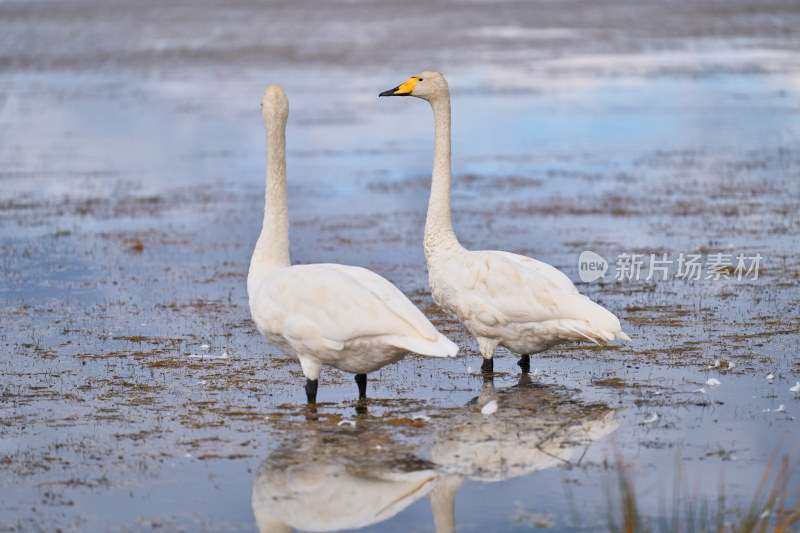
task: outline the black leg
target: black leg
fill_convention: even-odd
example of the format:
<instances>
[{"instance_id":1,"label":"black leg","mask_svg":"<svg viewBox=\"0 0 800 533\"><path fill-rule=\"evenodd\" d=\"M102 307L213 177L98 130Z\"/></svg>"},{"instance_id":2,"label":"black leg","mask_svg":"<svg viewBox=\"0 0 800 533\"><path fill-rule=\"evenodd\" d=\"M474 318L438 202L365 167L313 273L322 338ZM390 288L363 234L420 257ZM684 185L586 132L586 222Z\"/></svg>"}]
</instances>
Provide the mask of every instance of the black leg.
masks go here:
<instances>
[{"instance_id":1,"label":"black leg","mask_svg":"<svg viewBox=\"0 0 800 533\"><path fill-rule=\"evenodd\" d=\"M316 403L316 398L318 386L318 380L312 380L308 379L305 387L307 398L308 403Z\"/></svg>"},{"instance_id":2,"label":"black leg","mask_svg":"<svg viewBox=\"0 0 800 533\"><path fill-rule=\"evenodd\" d=\"M521 356L517 364L520 366L522 373L526 374L530 372L530 356L526 354L525 355L521 355Z\"/></svg>"},{"instance_id":3,"label":"black leg","mask_svg":"<svg viewBox=\"0 0 800 533\"><path fill-rule=\"evenodd\" d=\"M355 380L358 386L359 392L359 399L363 399L366 398L367 382L367 374L355 374Z\"/></svg>"},{"instance_id":4,"label":"black leg","mask_svg":"<svg viewBox=\"0 0 800 533\"><path fill-rule=\"evenodd\" d=\"M483 359L483 360L481 368L481 372L484 374L492 374L493 372L493 359Z\"/></svg>"}]
</instances>

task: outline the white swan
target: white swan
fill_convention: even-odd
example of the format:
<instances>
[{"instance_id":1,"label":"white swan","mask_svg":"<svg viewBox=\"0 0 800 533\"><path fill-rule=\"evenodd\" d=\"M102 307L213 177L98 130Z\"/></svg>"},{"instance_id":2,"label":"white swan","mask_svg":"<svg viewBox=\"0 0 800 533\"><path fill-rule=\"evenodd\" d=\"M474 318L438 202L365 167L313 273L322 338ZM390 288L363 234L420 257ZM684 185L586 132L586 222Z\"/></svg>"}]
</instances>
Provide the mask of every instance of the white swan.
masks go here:
<instances>
[{"instance_id":1,"label":"white swan","mask_svg":"<svg viewBox=\"0 0 800 533\"><path fill-rule=\"evenodd\" d=\"M254 482L251 501L260 533L277 533L290 532L294 529L317 532L347 529L358 529L387 520L430 492L435 476L434 470L405 472L375 471L353 472L334 458L320 459L303 457L280 468L264 465L258 471Z\"/></svg>"},{"instance_id":2,"label":"white swan","mask_svg":"<svg viewBox=\"0 0 800 533\"><path fill-rule=\"evenodd\" d=\"M379 96L415 96L429 102L433 110L435 125L435 144L431 191L424 233L424 250L429 272L429 282L433 298L439 306L458 317L472 335L477 339L483 359L482 372L492 372L494 351L499 344L522 355L519 364L524 372L529 372L530 356L561 343L573 341L588 341L603 345L615 339L631 340L621 329L619 321L615 315L578 292L567 276L548 264L523 256L501 251L467 251L458 241L452 229L450 205L451 170L450 118L450 97L447 83L442 74L431 70L412 77L396 88L383 92Z\"/></svg>"},{"instance_id":3,"label":"white swan","mask_svg":"<svg viewBox=\"0 0 800 533\"><path fill-rule=\"evenodd\" d=\"M533 384L527 374L522 374L517 385L496 391L492 380L484 381L479 397L469 403L471 409L456 411L446 420L444 429L437 432L431 451L431 461L437 465L439 474L430 494L436 533L452 533L456 531L455 503L457 491L464 479L486 482L498 482L570 462L581 450L585 451L594 442L613 432L620 424L618 412L600 404L585 404L574 398L571 392ZM479 409L493 400L500 405L494 414L486 416Z\"/></svg>"},{"instance_id":4,"label":"white swan","mask_svg":"<svg viewBox=\"0 0 800 533\"><path fill-rule=\"evenodd\" d=\"M410 352L442 357L456 355L457 346L437 331L427 319L397 288L384 278L364 268L334 264L291 265L289 254L289 229L286 188L285 129L288 113L288 101L283 90L278 85L270 85L265 91L262 103L262 112L267 133L266 199L263 226L252 256L247 281L251 315L260 332L277 348L298 358L307 381L306 388L308 402L315 402L319 376L323 363L355 374L361 399L366 395L366 374L398 360Z\"/></svg>"},{"instance_id":5,"label":"white swan","mask_svg":"<svg viewBox=\"0 0 800 533\"><path fill-rule=\"evenodd\" d=\"M294 529L315 532L359 529L388 520L430 492L436 477L433 464L401 453L403 446L395 443L379 430L350 434L327 431L323 425L314 424L306 430L295 427L297 438L289 440L262 462L255 475L251 496L252 507L260 533L288 533ZM373 442L382 442L383 449L376 453Z\"/></svg>"}]
</instances>

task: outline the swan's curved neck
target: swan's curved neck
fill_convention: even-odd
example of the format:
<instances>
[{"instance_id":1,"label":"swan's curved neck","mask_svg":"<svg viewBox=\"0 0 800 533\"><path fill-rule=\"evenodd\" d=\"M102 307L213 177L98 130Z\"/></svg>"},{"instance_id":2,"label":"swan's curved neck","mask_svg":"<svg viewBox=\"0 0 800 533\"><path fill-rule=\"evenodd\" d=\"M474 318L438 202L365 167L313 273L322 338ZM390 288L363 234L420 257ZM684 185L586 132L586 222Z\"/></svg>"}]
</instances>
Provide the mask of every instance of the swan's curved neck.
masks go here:
<instances>
[{"instance_id":1,"label":"swan's curved neck","mask_svg":"<svg viewBox=\"0 0 800 533\"><path fill-rule=\"evenodd\" d=\"M436 533L452 533L456 531L455 514L456 493L461 482L459 478L453 477L445 477L438 480L430 493L430 497Z\"/></svg>"},{"instance_id":2,"label":"swan's curved neck","mask_svg":"<svg viewBox=\"0 0 800 533\"><path fill-rule=\"evenodd\" d=\"M449 95L435 99L430 102L433 111L435 126L435 143L431 190L425 227L424 242L424 248L426 259L430 267L431 260L436 256L447 255L462 248L454 233L451 220L450 200L451 194L451 142L450 119L450 104Z\"/></svg>"},{"instance_id":3,"label":"swan's curved neck","mask_svg":"<svg viewBox=\"0 0 800 533\"><path fill-rule=\"evenodd\" d=\"M290 265L289 248L289 226L286 183L285 132L286 116L281 119L268 121L267 128L266 150L267 154L265 208L262 229L252 257L248 279L248 286L269 270Z\"/></svg>"}]
</instances>

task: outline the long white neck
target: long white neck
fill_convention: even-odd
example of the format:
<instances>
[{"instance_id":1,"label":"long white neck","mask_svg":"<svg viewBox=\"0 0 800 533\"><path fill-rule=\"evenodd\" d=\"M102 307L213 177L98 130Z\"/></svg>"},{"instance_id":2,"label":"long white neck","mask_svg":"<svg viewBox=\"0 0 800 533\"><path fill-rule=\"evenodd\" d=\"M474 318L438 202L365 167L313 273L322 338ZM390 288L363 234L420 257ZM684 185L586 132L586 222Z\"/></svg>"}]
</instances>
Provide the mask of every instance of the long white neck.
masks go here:
<instances>
[{"instance_id":1,"label":"long white neck","mask_svg":"<svg viewBox=\"0 0 800 533\"><path fill-rule=\"evenodd\" d=\"M451 196L451 155L450 104L449 95L443 95L430 101L433 112L435 125L435 143L431 190L424 233L424 250L429 269L432 261L440 257L445 257L463 248L459 243L454 233L452 225L450 204Z\"/></svg>"},{"instance_id":2,"label":"long white neck","mask_svg":"<svg viewBox=\"0 0 800 533\"><path fill-rule=\"evenodd\" d=\"M436 533L454 533L456 529L455 508L456 498L456 494L461 482L459 478L455 477L445 477L437 480L436 484L430 493L430 498Z\"/></svg>"},{"instance_id":3,"label":"long white neck","mask_svg":"<svg viewBox=\"0 0 800 533\"><path fill-rule=\"evenodd\" d=\"M266 149L267 154L265 208L262 229L252 256L248 277L248 292L252 293L255 284L269 271L276 268L290 266L289 245L289 226L286 181L285 134L286 116L278 116L276 120L265 120L267 134Z\"/></svg>"}]
</instances>

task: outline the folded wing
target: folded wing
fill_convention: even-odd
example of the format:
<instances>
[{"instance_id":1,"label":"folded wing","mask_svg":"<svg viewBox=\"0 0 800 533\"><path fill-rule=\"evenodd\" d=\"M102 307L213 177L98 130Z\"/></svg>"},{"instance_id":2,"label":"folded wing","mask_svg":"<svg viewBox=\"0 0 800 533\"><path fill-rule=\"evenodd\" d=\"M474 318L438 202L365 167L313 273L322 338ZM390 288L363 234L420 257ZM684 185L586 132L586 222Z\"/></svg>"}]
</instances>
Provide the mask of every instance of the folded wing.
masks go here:
<instances>
[{"instance_id":1,"label":"folded wing","mask_svg":"<svg viewBox=\"0 0 800 533\"><path fill-rule=\"evenodd\" d=\"M578 292L567 276L547 264L514 254L492 251L476 251L466 253L450 260L446 265L447 281L442 284L442 294L445 305L476 330L485 329L484 335L491 336L491 328L512 323L520 324L559 321L559 326L567 329L586 340L602 344L617 338L626 338L615 315Z\"/></svg>"},{"instance_id":2,"label":"folded wing","mask_svg":"<svg viewBox=\"0 0 800 533\"><path fill-rule=\"evenodd\" d=\"M453 356L457 350L456 346L442 335L437 330L402 292L384 278L364 268L332 264L315 264L290 266L277 273L262 287L263 293L259 298L259 308L256 312L271 330L312 348L321 347L340 349L349 341L371 338L411 351L432 356ZM291 331L282 331L288 326Z\"/></svg>"}]
</instances>

